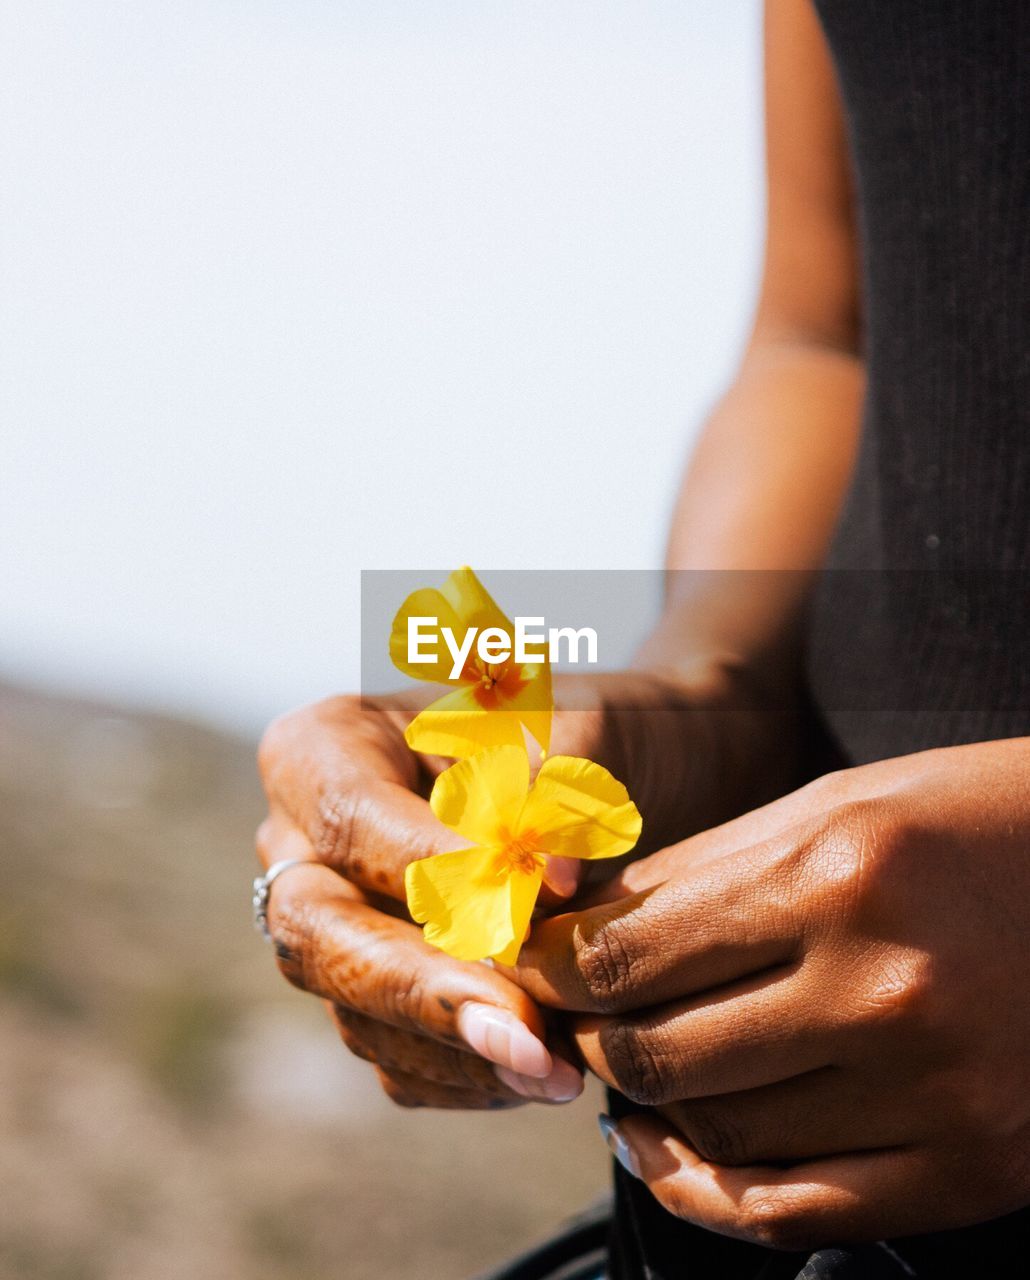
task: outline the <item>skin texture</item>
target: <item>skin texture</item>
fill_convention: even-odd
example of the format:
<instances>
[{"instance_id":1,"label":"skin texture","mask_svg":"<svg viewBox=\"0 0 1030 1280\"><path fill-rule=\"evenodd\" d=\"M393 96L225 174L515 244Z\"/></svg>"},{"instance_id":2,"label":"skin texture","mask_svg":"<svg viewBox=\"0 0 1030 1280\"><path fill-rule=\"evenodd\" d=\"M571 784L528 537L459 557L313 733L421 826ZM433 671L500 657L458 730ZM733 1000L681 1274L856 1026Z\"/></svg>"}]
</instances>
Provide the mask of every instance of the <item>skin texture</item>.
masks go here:
<instances>
[{"instance_id":1,"label":"skin texture","mask_svg":"<svg viewBox=\"0 0 1030 1280\"><path fill-rule=\"evenodd\" d=\"M853 464L863 386L861 315L849 166L832 68L809 0L770 0L766 12L768 208L765 266L755 322L734 382L711 414L684 477L669 537L669 599L661 622L630 673L558 682L553 751L595 758L627 783L645 818L642 855L592 895L591 906L536 923L517 972L459 963L425 945L401 907L405 863L456 846L425 803L440 761L410 754L401 734L418 705L406 699L335 698L279 719L267 731L259 756L270 812L257 837L260 859L309 858L274 883L268 917L281 969L292 982L326 1000L347 1047L375 1064L386 1092L401 1105L484 1109L569 1096L581 1063L641 1105L617 1130L628 1160L667 1209L717 1230L784 1248L947 1227L990 1217L1030 1202L1028 949L1024 925L1030 903L1030 745L1024 740L951 748L845 771L796 790L800 611L825 550ZM566 868L552 867L546 909L556 913L578 887ZM485 1006L498 1021L489 1034L470 1031L469 1004Z\"/></svg>"}]
</instances>

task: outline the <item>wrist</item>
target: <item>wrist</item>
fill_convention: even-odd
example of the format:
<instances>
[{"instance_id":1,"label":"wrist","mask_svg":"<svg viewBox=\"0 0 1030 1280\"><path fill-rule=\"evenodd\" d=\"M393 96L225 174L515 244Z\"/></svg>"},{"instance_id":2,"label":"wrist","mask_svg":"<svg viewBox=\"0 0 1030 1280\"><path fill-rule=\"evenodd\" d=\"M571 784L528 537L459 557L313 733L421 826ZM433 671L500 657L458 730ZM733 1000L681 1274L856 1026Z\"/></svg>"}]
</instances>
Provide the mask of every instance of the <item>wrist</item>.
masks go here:
<instances>
[{"instance_id":1,"label":"wrist","mask_svg":"<svg viewBox=\"0 0 1030 1280\"><path fill-rule=\"evenodd\" d=\"M556 718L552 752L585 755L606 767L626 785L646 820L637 853L644 854L721 823L788 790L794 784L794 743L792 700L768 697L763 683L756 682L748 672L721 657L687 655L673 663L640 660L626 671L589 677L564 675L555 677L555 696L561 714Z\"/></svg>"}]
</instances>

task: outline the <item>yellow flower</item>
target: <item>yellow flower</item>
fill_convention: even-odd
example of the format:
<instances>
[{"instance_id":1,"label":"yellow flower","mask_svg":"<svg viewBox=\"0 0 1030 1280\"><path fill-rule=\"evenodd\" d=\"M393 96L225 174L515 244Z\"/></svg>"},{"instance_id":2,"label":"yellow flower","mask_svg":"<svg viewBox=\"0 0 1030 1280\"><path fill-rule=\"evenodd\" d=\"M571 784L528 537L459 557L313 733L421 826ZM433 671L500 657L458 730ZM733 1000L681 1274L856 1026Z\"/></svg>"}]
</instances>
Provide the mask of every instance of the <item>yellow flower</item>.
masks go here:
<instances>
[{"instance_id":1,"label":"yellow flower","mask_svg":"<svg viewBox=\"0 0 1030 1280\"><path fill-rule=\"evenodd\" d=\"M642 819L623 785L602 767L584 759L557 755L546 760L531 787L528 757L522 747L504 746L485 750L450 767L437 778L429 803L438 819L474 844L470 847L431 856L408 864L405 881L409 910L415 921L425 924L425 940L461 960L492 958L504 964L513 964L528 933L542 878L546 855L591 859L617 856L631 850L640 835Z\"/></svg>"},{"instance_id":2,"label":"yellow flower","mask_svg":"<svg viewBox=\"0 0 1030 1280\"><path fill-rule=\"evenodd\" d=\"M409 595L394 619L390 640L390 656L397 669L416 679L459 686L421 712L408 727L404 736L412 750L460 758L486 747L524 744L523 725L546 753L549 745L552 706L551 673L546 658L539 662L517 663L514 658L498 663L484 663L473 646L456 680L450 678L454 660L446 646L440 643L434 661L416 664L409 662L409 618L422 617L436 618L440 628L448 627L460 648L470 629L498 628L507 638L511 654L515 654L513 626L468 566L451 574L441 589L423 588Z\"/></svg>"}]
</instances>

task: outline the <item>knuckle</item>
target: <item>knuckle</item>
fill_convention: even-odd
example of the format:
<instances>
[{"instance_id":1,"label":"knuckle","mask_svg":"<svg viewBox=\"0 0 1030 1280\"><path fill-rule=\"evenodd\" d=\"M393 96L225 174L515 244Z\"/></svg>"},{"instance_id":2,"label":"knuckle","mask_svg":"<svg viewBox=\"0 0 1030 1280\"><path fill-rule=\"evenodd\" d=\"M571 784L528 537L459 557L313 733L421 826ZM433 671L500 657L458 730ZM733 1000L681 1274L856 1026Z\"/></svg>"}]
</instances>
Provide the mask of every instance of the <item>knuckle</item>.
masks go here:
<instances>
[{"instance_id":1,"label":"knuckle","mask_svg":"<svg viewBox=\"0 0 1030 1280\"><path fill-rule=\"evenodd\" d=\"M345 727L361 720L373 704L359 694L345 693L328 698L314 704L311 710L318 718L336 725Z\"/></svg>"},{"instance_id":2,"label":"knuckle","mask_svg":"<svg viewBox=\"0 0 1030 1280\"><path fill-rule=\"evenodd\" d=\"M633 960L617 922L610 921L600 927L579 933L576 938L575 965L582 982L585 999L591 1010L601 1013L616 1012L621 1006L632 980Z\"/></svg>"},{"instance_id":3,"label":"knuckle","mask_svg":"<svg viewBox=\"0 0 1030 1280\"><path fill-rule=\"evenodd\" d=\"M886 836L881 813L874 802L867 800L847 800L835 806L803 843L800 852L799 874L805 898L826 923L838 925L853 918L868 895L873 870L879 863Z\"/></svg>"},{"instance_id":4,"label":"knuckle","mask_svg":"<svg viewBox=\"0 0 1030 1280\"><path fill-rule=\"evenodd\" d=\"M449 1079L440 1083L455 1083L459 1086L497 1097L508 1097L512 1092L494 1075L489 1067L484 1070L476 1061L463 1054L459 1053L454 1055L454 1060L448 1059L447 1064L450 1068L452 1060L454 1069L448 1072Z\"/></svg>"},{"instance_id":5,"label":"knuckle","mask_svg":"<svg viewBox=\"0 0 1030 1280\"><path fill-rule=\"evenodd\" d=\"M425 1020L426 996L424 979L417 973L410 971L398 976L387 988L385 997L389 1013L400 1025L420 1028Z\"/></svg>"},{"instance_id":6,"label":"knuckle","mask_svg":"<svg viewBox=\"0 0 1030 1280\"><path fill-rule=\"evenodd\" d=\"M323 732L330 731L338 741L343 740L355 745L366 744L381 748L387 743L395 743L399 736L398 732L386 708L380 701L358 694L345 694L317 703L309 710L313 719Z\"/></svg>"},{"instance_id":7,"label":"knuckle","mask_svg":"<svg viewBox=\"0 0 1030 1280\"><path fill-rule=\"evenodd\" d=\"M859 1023L892 1026L900 1023L917 1030L932 1031L935 988L932 959L923 953L891 954L887 961L879 964L858 991L855 1015Z\"/></svg>"},{"instance_id":8,"label":"knuckle","mask_svg":"<svg viewBox=\"0 0 1030 1280\"><path fill-rule=\"evenodd\" d=\"M385 1071L381 1070L378 1073L381 1086L391 1102L404 1109L416 1109L425 1106L424 1102L410 1091L407 1086Z\"/></svg>"},{"instance_id":9,"label":"knuckle","mask_svg":"<svg viewBox=\"0 0 1030 1280\"><path fill-rule=\"evenodd\" d=\"M273 820L269 817L263 820L258 827L255 836L255 847L260 859L266 863L273 861L272 853L275 840L275 832Z\"/></svg>"},{"instance_id":10,"label":"knuckle","mask_svg":"<svg viewBox=\"0 0 1030 1280\"><path fill-rule=\"evenodd\" d=\"M631 1101L644 1106L660 1105L673 1100L659 1057L642 1036L639 1029L631 1023L615 1019L602 1034L602 1046L609 1067L620 1091Z\"/></svg>"},{"instance_id":11,"label":"knuckle","mask_svg":"<svg viewBox=\"0 0 1030 1280\"><path fill-rule=\"evenodd\" d=\"M703 1158L715 1164L730 1166L750 1163L753 1153L747 1132L736 1122L730 1109L724 1106L700 1104L690 1109L687 1124L691 1144Z\"/></svg>"},{"instance_id":12,"label":"knuckle","mask_svg":"<svg viewBox=\"0 0 1030 1280\"><path fill-rule=\"evenodd\" d=\"M355 799L351 794L335 791L322 796L318 808L318 824L317 837L313 845L316 858L327 865L341 867L346 864L353 844L357 808Z\"/></svg>"},{"instance_id":13,"label":"knuckle","mask_svg":"<svg viewBox=\"0 0 1030 1280\"><path fill-rule=\"evenodd\" d=\"M341 1019L337 1019L337 1025L340 1037L348 1051L361 1060L374 1063L378 1061L378 1056L360 1035L359 1035Z\"/></svg>"},{"instance_id":14,"label":"knuckle","mask_svg":"<svg viewBox=\"0 0 1030 1280\"><path fill-rule=\"evenodd\" d=\"M362 1061L375 1064L379 1062L378 1055L358 1038L341 1033L343 1041L349 1052Z\"/></svg>"},{"instance_id":15,"label":"knuckle","mask_svg":"<svg viewBox=\"0 0 1030 1280\"><path fill-rule=\"evenodd\" d=\"M748 1239L773 1249L783 1251L802 1251L817 1245L814 1222L797 1195L777 1188L755 1187L746 1194L740 1205L739 1226Z\"/></svg>"},{"instance_id":16,"label":"knuckle","mask_svg":"<svg viewBox=\"0 0 1030 1280\"><path fill-rule=\"evenodd\" d=\"M964 1064L939 1073L931 1088L933 1104L941 1114L948 1114L954 1133L1007 1139L1020 1125L1013 1113L1012 1095L994 1071L985 1070L981 1063L977 1062Z\"/></svg>"},{"instance_id":17,"label":"knuckle","mask_svg":"<svg viewBox=\"0 0 1030 1280\"><path fill-rule=\"evenodd\" d=\"M270 777L279 756L280 729L278 719L271 722L264 730L259 741L257 753L257 763L260 776L266 780Z\"/></svg>"},{"instance_id":18,"label":"knuckle","mask_svg":"<svg viewBox=\"0 0 1030 1280\"><path fill-rule=\"evenodd\" d=\"M278 716L267 725L260 739L257 754L258 769L261 776L267 784L274 775L277 768L289 749L288 745L295 735L298 723L304 715L304 711L290 711Z\"/></svg>"},{"instance_id":19,"label":"knuckle","mask_svg":"<svg viewBox=\"0 0 1030 1280\"><path fill-rule=\"evenodd\" d=\"M829 771L813 779L801 787L798 794L810 797L815 807L822 808L831 807L841 795L846 794L850 780L850 770L843 768L837 768Z\"/></svg>"},{"instance_id":20,"label":"knuckle","mask_svg":"<svg viewBox=\"0 0 1030 1280\"><path fill-rule=\"evenodd\" d=\"M274 895L268 922L278 965L284 977L295 986L306 988L310 970L310 957L316 930L315 911L311 903L299 896L283 893Z\"/></svg>"}]
</instances>

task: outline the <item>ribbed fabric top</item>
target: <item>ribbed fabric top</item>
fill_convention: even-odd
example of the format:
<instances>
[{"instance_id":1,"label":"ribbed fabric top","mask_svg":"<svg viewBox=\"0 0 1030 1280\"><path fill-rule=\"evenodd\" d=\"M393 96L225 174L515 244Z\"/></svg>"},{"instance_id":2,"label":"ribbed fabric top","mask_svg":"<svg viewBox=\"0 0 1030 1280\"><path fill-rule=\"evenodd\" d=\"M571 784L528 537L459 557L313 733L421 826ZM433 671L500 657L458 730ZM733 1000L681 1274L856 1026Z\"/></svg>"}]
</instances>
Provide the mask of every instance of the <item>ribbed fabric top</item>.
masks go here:
<instances>
[{"instance_id":1,"label":"ribbed fabric top","mask_svg":"<svg viewBox=\"0 0 1030 1280\"><path fill-rule=\"evenodd\" d=\"M812 696L846 760L857 763L932 746L1030 733L1030 194L1030 0L816 0L835 60L847 116L859 207L868 383L860 459L811 620L808 667ZM805 1255L781 1255L713 1235L667 1215L640 1183L619 1172L610 1274L618 1280L790 1280L806 1266ZM1030 1210L990 1225L891 1243L915 1276L1004 1275L1030 1239ZM871 1277L886 1274L884 1257L847 1249L821 1253L804 1275ZM612 1094L612 1112L625 1111L626 1101Z\"/></svg>"},{"instance_id":2,"label":"ribbed fabric top","mask_svg":"<svg viewBox=\"0 0 1030 1280\"><path fill-rule=\"evenodd\" d=\"M868 390L857 469L813 615L809 667L814 698L847 756L859 762L937 745L1030 733L1030 133L1030 5L1024 0L817 0L844 98L855 172L862 253Z\"/></svg>"}]
</instances>

